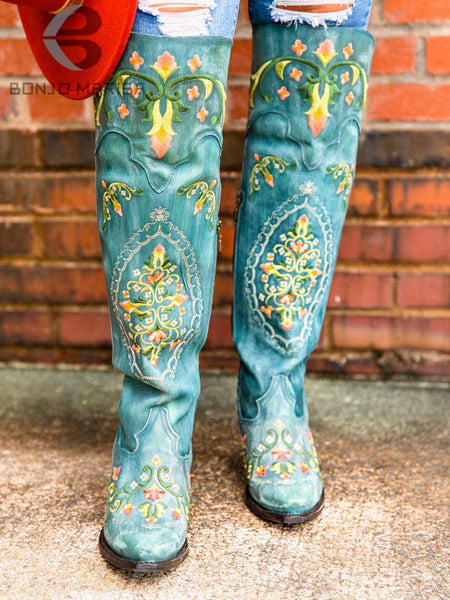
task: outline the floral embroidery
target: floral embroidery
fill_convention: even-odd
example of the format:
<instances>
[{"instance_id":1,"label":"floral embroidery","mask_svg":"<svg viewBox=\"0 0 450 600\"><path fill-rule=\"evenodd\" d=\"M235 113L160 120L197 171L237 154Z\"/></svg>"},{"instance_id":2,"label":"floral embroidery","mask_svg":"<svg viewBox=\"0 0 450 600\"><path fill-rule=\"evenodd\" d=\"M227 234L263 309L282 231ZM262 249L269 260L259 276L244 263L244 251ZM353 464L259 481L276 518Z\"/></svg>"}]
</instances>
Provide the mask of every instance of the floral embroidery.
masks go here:
<instances>
[{"instance_id":1,"label":"floral embroidery","mask_svg":"<svg viewBox=\"0 0 450 600\"><path fill-rule=\"evenodd\" d=\"M102 202L103 216L102 230L105 231L107 226L107 221L111 220L111 212L108 205L111 204L115 213L122 217L123 217L122 206L120 202L121 200L130 201L134 195L134 197L142 197L143 193L143 189L133 189L124 183L118 182L114 182L108 185L106 181L102 180L102 186L104 190Z\"/></svg>"},{"instance_id":2,"label":"floral embroidery","mask_svg":"<svg viewBox=\"0 0 450 600\"><path fill-rule=\"evenodd\" d=\"M270 168L271 164L279 174L283 173L286 168L291 169L295 168L295 163L290 164L278 157L274 156L266 156L262 158L255 152L254 157L256 162L252 169L250 176L250 195L254 192L259 191L261 187L261 184L259 176L261 175L265 183L272 188L274 187L274 178Z\"/></svg>"},{"instance_id":3,"label":"floral embroidery","mask_svg":"<svg viewBox=\"0 0 450 600\"><path fill-rule=\"evenodd\" d=\"M191 59L187 61L187 65L192 73L195 73L199 67L201 67L203 63L202 62L198 54L195 54L192 59Z\"/></svg>"},{"instance_id":4,"label":"floral embroidery","mask_svg":"<svg viewBox=\"0 0 450 600\"><path fill-rule=\"evenodd\" d=\"M180 357L189 342L197 333L201 323L204 307L199 275L198 260L192 246L182 231L170 221L170 213L163 207L159 207L150 213L149 221L126 242L117 258L112 273L110 292L115 317L122 333L123 340L120 351L127 350L130 371L136 378L145 383L169 388L173 382ZM176 263L168 259L168 255L177 257ZM143 264L143 257L149 257L148 262ZM180 320L184 324L177 329ZM145 318L143 312L149 312Z\"/></svg>"},{"instance_id":5,"label":"floral embroidery","mask_svg":"<svg viewBox=\"0 0 450 600\"><path fill-rule=\"evenodd\" d=\"M345 58L347 61L354 53L352 43L350 43L345 47L344 47L342 51Z\"/></svg>"},{"instance_id":6,"label":"floral embroidery","mask_svg":"<svg viewBox=\"0 0 450 600\"><path fill-rule=\"evenodd\" d=\"M198 113L197 111L196 118L202 123L204 123L205 122L206 118L209 114L209 113L205 107L203 105Z\"/></svg>"},{"instance_id":7,"label":"floral embroidery","mask_svg":"<svg viewBox=\"0 0 450 600\"><path fill-rule=\"evenodd\" d=\"M354 175L354 165L344 164L340 164L333 167L327 167L326 173L333 175L333 179L336 180L340 179L340 182L337 188L336 193L338 195L343 194L342 198L345 208L347 207L352 187Z\"/></svg>"},{"instance_id":8,"label":"floral embroidery","mask_svg":"<svg viewBox=\"0 0 450 600\"><path fill-rule=\"evenodd\" d=\"M210 182L202 181L193 183L187 187L180 187L177 192L178 196L186 195L186 198L189 200L196 196L197 200L194 206L194 215L197 215L203 208L206 204L207 208L205 218L209 223L210 229L214 229L214 219L216 203L216 199L215 188L217 184L217 180L215 179Z\"/></svg>"},{"instance_id":9,"label":"floral embroidery","mask_svg":"<svg viewBox=\"0 0 450 600\"><path fill-rule=\"evenodd\" d=\"M120 116L122 120L127 116L130 114L128 109L124 102L122 105L118 107L117 111L118 111Z\"/></svg>"},{"instance_id":10,"label":"floral embroidery","mask_svg":"<svg viewBox=\"0 0 450 600\"><path fill-rule=\"evenodd\" d=\"M290 95L290 93L285 86L282 86L281 88L277 90L277 93L281 100L286 100Z\"/></svg>"},{"instance_id":11,"label":"floral embroidery","mask_svg":"<svg viewBox=\"0 0 450 600\"><path fill-rule=\"evenodd\" d=\"M304 83L296 89L305 96L305 100L311 104L304 114L307 116L309 127L314 137L318 136L325 127L330 116L329 107L335 105L335 97L341 93L337 81L337 73L341 68L351 69L352 75L351 86L355 86L361 78L362 84L362 91L361 98L352 105L355 110L360 110L365 104L367 93L367 74L360 62L348 60L354 53L351 42L342 49L346 61L333 62L338 54L332 41L327 38L311 53L320 60L320 64L315 60L304 58L303 54L308 50L298 39L290 48L297 56L285 56L276 58L263 64L252 77L252 81L250 93L250 107L254 109L256 92L264 102L272 102L273 96L269 93L263 93L262 86L264 79L272 67L280 80L284 82L286 67L294 63L302 64L307 70ZM276 91L281 100L285 100L290 93L285 85ZM290 78L299 82L304 72L291 70ZM351 91L345 99L349 107L357 96ZM341 76L341 85L344 85L345 77L344 73L344 80Z\"/></svg>"},{"instance_id":12,"label":"floral embroidery","mask_svg":"<svg viewBox=\"0 0 450 600\"><path fill-rule=\"evenodd\" d=\"M294 67L293 69L292 67L290 74L290 78L294 79L297 82L299 82L303 73L302 71Z\"/></svg>"},{"instance_id":13,"label":"floral embroidery","mask_svg":"<svg viewBox=\"0 0 450 600\"><path fill-rule=\"evenodd\" d=\"M211 124L215 125L223 120L225 104L225 90L223 84L214 76L204 73L196 73L203 63L197 54L187 62L191 72L174 78L173 74L180 68L175 59L169 52L165 50L149 68L160 77L158 79L151 75L136 72L144 60L134 51L131 59L135 70L119 70L115 77L115 84L119 92L123 97L125 82L131 77L149 85L148 89L144 90L145 99L136 105L137 109L144 113L143 122L152 124L148 134L151 146L158 159L163 157L171 147L173 138L176 134L172 125L182 122L181 115L192 108L186 105L181 98L183 92L178 88L181 84L199 80L203 85L205 102L216 89L218 93L221 103L219 114L210 117ZM200 96L198 85L185 90L190 103ZM104 91L100 93L96 108L96 124L100 122L100 113L104 100ZM204 123L209 113L205 106L201 106L196 115L199 122ZM130 113L124 102L118 110L122 119ZM129 90L132 97L138 100L137 88L135 83L131 83Z\"/></svg>"},{"instance_id":14,"label":"floral embroidery","mask_svg":"<svg viewBox=\"0 0 450 600\"><path fill-rule=\"evenodd\" d=\"M158 242L142 268L134 271L135 279L129 280L123 293L124 300L119 304L125 313L131 338L134 343L133 348L138 357L142 355L149 358L151 364L156 368L162 350L168 347L170 352L180 343L180 331L183 326L186 309L183 305L190 297L187 295L176 265L172 265L162 244Z\"/></svg>"},{"instance_id":15,"label":"floral embroidery","mask_svg":"<svg viewBox=\"0 0 450 600\"><path fill-rule=\"evenodd\" d=\"M350 106L355 98L355 97L352 91L350 91L345 98L345 102Z\"/></svg>"},{"instance_id":16,"label":"floral embroidery","mask_svg":"<svg viewBox=\"0 0 450 600\"><path fill-rule=\"evenodd\" d=\"M129 59L129 62L133 67L136 71L139 70L140 66L144 64L144 58L140 57L137 51L134 51Z\"/></svg>"},{"instance_id":17,"label":"floral embroidery","mask_svg":"<svg viewBox=\"0 0 450 600\"><path fill-rule=\"evenodd\" d=\"M307 49L307 45L302 44L301 40L297 39L291 47L291 50L296 53L296 54L299 58Z\"/></svg>"},{"instance_id":18,"label":"floral embroidery","mask_svg":"<svg viewBox=\"0 0 450 600\"><path fill-rule=\"evenodd\" d=\"M346 72L342 73L340 77L341 85L344 85L350 81L349 71L344 71Z\"/></svg>"},{"instance_id":19,"label":"floral embroidery","mask_svg":"<svg viewBox=\"0 0 450 600\"><path fill-rule=\"evenodd\" d=\"M270 318L278 317L284 331L290 331L293 326L295 319L301 319L308 312L306 307L310 302L311 292L322 272L319 268L322 263L320 250L318 248L318 240L311 229L307 215L303 214L297 220L295 224L287 234L280 234L280 243L276 244L271 252L266 255L267 262L259 265L264 273L261 278L264 285L263 292L258 296L261 301L260 310Z\"/></svg>"},{"instance_id":20,"label":"floral embroidery","mask_svg":"<svg viewBox=\"0 0 450 600\"><path fill-rule=\"evenodd\" d=\"M135 99L138 99L139 97L140 92L142 91L141 88L134 83L132 83L129 90L129 94Z\"/></svg>"},{"instance_id":21,"label":"floral embroidery","mask_svg":"<svg viewBox=\"0 0 450 600\"><path fill-rule=\"evenodd\" d=\"M170 497L176 501L176 507L171 510L173 520L177 520L183 517L187 520L189 515L189 498L172 479L169 467L163 464L158 456L154 456L148 465L143 467L139 482L133 481L120 487L116 484L118 477L115 473L120 473L121 467L114 467L110 482L108 494L106 521L110 520L115 513L119 513L129 517L137 510L148 524L156 523L169 509L167 502ZM140 493L143 495L143 502L133 504L133 499L136 503Z\"/></svg>"},{"instance_id":22,"label":"floral embroidery","mask_svg":"<svg viewBox=\"0 0 450 600\"><path fill-rule=\"evenodd\" d=\"M192 88L188 88L186 92L188 97L188 99L190 102L199 97L200 95L197 84L196 86L195 84Z\"/></svg>"},{"instance_id":23,"label":"floral embroidery","mask_svg":"<svg viewBox=\"0 0 450 600\"><path fill-rule=\"evenodd\" d=\"M307 180L300 188L300 194L295 194L276 208L265 222L256 239L249 253L244 271L245 291L250 313L260 328L265 341L272 344L283 353L295 353L306 344L313 326L316 313L321 306L329 285L333 258L333 232L330 217L323 203L316 194L314 184Z\"/></svg>"},{"instance_id":24,"label":"floral embroidery","mask_svg":"<svg viewBox=\"0 0 450 600\"><path fill-rule=\"evenodd\" d=\"M273 426L266 430L264 440L260 441L255 447L246 450L245 457L245 471L248 479L262 479L267 477L270 471L281 479L288 480L298 470L303 474L317 474L320 478L320 472L317 454L311 433L307 430L306 435L310 443L311 449L307 449L304 443L295 442L290 431L281 420L277 419Z\"/></svg>"}]
</instances>

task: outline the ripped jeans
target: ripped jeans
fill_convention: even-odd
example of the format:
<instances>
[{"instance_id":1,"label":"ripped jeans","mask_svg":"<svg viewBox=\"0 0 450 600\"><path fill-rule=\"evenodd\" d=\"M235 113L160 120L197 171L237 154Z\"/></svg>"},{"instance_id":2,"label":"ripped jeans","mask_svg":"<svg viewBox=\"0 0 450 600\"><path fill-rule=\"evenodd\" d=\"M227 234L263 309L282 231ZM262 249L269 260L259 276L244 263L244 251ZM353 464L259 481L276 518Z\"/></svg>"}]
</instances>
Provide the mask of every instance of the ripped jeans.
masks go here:
<instances>
[{"instance_id":1,"label":"ripped jeans","mask_svg":"<svg viewBox=\"0 0 450 600\"><path fill-rule=\"evenodd\" d=\"M133 31L137 33L168 36L186 36L211 35L233 38L239 7L239 0L181 0L177 3L173 0L139 0ZM327 27L340 25L360 29L367 29L373 0L358 0L342 2L335 0L249 0L249 12L251 21L254 26L276 22L295 25L302 24Z\"/></svg>"}]
</instances>

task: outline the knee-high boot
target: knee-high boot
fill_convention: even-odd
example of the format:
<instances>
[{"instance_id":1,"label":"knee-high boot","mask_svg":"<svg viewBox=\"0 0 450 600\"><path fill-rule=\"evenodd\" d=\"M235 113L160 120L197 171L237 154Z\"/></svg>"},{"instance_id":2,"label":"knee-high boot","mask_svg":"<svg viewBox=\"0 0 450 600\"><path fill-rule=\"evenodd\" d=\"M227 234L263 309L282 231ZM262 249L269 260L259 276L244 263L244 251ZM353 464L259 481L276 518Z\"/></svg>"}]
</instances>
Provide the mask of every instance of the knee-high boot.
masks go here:
<instances>
[{"instance_id":1,"label":"knee-high boot","mask_svg":"<svg viewBox=\"0 0 450 600\"><path fill-rule=\"evenodd\" d=\"M323 506L323 488L316 451L308 424L308 414L303 385L307 358L317 344L324 316L340 238L353 179L362 112L367 92L367 80L374 44L372 36L365 31L343 27L318 28L302 25L295 28L280 24L268 24L254 28L253 76L251 81L249 122L246 140L235 255L234 338L241 360L238 394L240 422L245 448L248 506L262 518L287 523L303 522L316 516Z\"/></svg>"},{"instance_id":2,"label":"knee-high boot","mask_svg":"<svg viewBox=\"0 0 450 600\"><path fill-rule=\"evenodd\" d=\"M129 570L146 571L162 570L174 566L185 557L190 495L191 439L195 409L200 390L198 356L206 337L211 308L217 244L216 225L220 194L219 165L222 142L226 79L231 40L211 36L179 38L132 34L122 59L109 83L96 97L96 154L98 217L109 302L113 342L113 363L125 376L119 409L120 423L113 450L113 466L108 493L105 524L99 541L102 554L112 564Z\"/></svg>"}]
</instances>

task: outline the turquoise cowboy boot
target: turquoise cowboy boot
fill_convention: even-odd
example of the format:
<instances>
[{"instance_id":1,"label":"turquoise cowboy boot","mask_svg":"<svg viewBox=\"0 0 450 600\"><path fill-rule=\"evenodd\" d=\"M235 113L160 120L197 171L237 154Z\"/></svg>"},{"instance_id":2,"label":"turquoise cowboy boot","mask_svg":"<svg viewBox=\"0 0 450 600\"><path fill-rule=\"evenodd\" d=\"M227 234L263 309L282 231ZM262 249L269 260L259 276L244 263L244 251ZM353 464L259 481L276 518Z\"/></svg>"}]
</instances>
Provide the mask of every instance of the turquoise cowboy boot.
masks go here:
<instances>
[{"instance_id":1,"label":"turquoise cowboy boot","mask_svg":"<svg viewBox=\"0 0 450 600\"><path fill-rule=\"evenodd\" d=\"M119 409L120 423L113 450L113 466L108 493L105 524L100 537L100 550L106 560L123 569L145 572L165 570L175 566L186 557L190 491L191 443L194 414L200 390L198 355L206 337L211 308L217 244L217 218L220 192L219 169L224 114L226 78L231 40L211 36L178 38L132 34L122 59L108 85L96 97L96 151L98 218L109 301L113 343L113 363L125 376Z\"/></svg>"},{"instance_id":2,"label":"turquoise cowboy boot","mask_svg":"<svg viewBox=\"0 0 450 600\"><path fill-rule=\"evenodd\" d=\"M362 112L367 92L367 80L374 44L372 36L365 31L343 27L317 28L301 25L296 28L280 24L257 26L254 31L253 73L251 82L249 123L246 141L235 253L234 337L241 360L238 395L241 428L245 450L248 507L260 517L285 524L300 523L314 518L323 507L324 494L317 456L308 424L308 414L304 391L305 364L319 338L353 179Z\"/></svg>"}]
</instances>

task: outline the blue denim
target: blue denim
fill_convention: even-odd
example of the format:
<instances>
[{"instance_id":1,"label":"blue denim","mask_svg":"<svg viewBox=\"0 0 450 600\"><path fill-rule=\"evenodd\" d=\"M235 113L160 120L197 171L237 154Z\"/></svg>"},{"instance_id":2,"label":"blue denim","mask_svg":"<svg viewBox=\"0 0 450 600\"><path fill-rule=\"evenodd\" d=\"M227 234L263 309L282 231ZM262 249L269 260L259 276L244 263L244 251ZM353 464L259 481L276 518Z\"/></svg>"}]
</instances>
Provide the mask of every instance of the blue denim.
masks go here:
<instances>
[{"instance_id":1,"label":"blue denim","mask_svg":"<svg viewBox=\"0 0 450 600\"><path fill-rule=\"evenodd\" d=\"M356 0L353 9L349 17L339 23L332 21L325 21L326 26L333 26L340 25L360 29L367 29L371 11L373 0ZM274 22L274 18L271 9L274 3L274 0L249 0L249 14L253 25L269 24ZM295 21L292 21L292 26L296 26ZM299 4L301 5L301 0L299 0ZM320 4L319 0L316 3Z\"/></svg>"},{"instance_id":2,"label":"blue denim","mask_svg":"<svg viewBox=\"0 0 450 600\"><path fill-rule=\"evenodd\" d=\"M239 7L239 0L217 0L216 6L211 12L211 18L207 34L232 38L234 33ZM333 26L340 25L360 29L366 29L369 21L373 0L356 0L350 15L340 23L333 21L325 21L325 26ZM275 0L249 0L249 13L251 21L254 26L273 23L274 19L271 10ZM138 9L133 26L133 32L154 35L164 35L160 28L157 17ZM294 28L296 23L292 21Z\"/></svg>"},{"instance_id":3,"label":"blue denim","mask_svg":"<svg viewBox=\"0 0 450 600\"><path fill-rule=\"evenodd\" d=\"M239 9L239 0L216 0L216 7L211 10L211 17L208 29L207 35L233 38ZM137 33L142 33L154 35L164 35L160 28L157 17L138 9L136 15L132 30ZM190 35L187 30L186 35Z\"/></svg>"}]
</instances>

